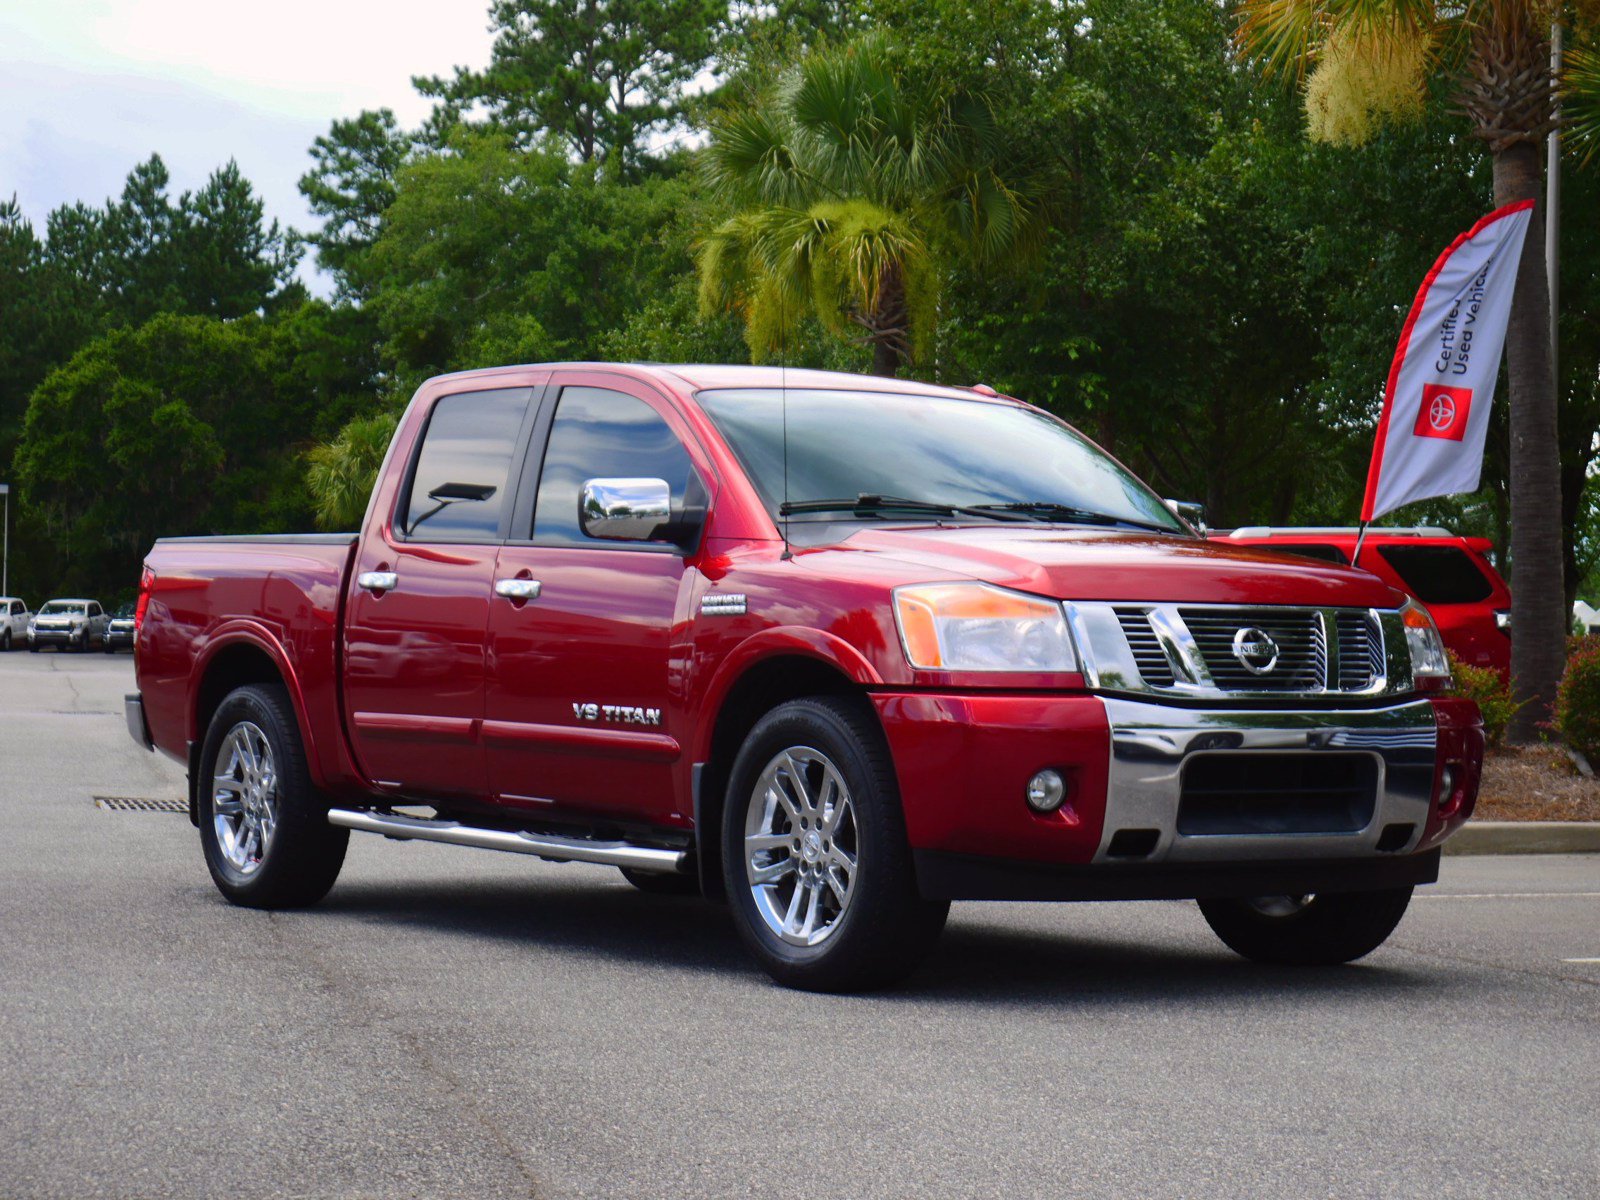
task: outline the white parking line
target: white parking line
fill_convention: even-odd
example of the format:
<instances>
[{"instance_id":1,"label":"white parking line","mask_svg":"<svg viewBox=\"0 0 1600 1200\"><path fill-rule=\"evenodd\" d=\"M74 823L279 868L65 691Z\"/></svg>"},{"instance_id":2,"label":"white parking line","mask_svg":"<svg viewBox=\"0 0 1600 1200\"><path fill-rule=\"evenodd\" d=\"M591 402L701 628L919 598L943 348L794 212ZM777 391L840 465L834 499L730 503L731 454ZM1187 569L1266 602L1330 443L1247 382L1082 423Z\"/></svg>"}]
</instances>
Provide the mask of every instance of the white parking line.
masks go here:
<instances>
[{"instance_id":1,"label":"white parking line","mask_svg":"<svg viewBox=\"0 0 1600 1200\"><path fill-rule=\"evenodd\" d=\"M1600 898L1600 891L1585 891L1583 892L1528 892L1506 893L1460 893L1438 892L1419 892L1414 898L1423 900L1454 899L1497 899L1520 898Z\"/></svg>"},{"instance_id":2,"label":"white parking line","mask_svg":"<svg viewBox=\"0 0 1600 1200\"><path fill-rule=\"evenodd\" d=\"M1578 957L1574 958L1563 958L1561 962L1572 964L1600 964L1600 957Z\"/></svg>"}]
</instances>

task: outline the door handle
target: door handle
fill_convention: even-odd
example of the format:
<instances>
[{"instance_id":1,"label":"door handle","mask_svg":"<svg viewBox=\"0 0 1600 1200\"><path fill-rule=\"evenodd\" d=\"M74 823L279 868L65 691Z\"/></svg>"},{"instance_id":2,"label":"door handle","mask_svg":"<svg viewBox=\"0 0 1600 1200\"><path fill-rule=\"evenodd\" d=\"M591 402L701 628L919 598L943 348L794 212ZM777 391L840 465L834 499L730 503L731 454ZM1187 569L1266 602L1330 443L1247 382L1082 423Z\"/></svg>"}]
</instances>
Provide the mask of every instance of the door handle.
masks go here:
<instances>
[{"instance_id":1,"label":"door handle","mask_svg":"<svg viewBox=\"0 0 1600 1200\"><path fill-rule=\"evenodd\" d=\"M375 593L379 593L395 589L398 582L397 572L385 572L371 571L358 574L356 582L358 587Z\"/></svg>"},{"instance_id":2,"label":"door handle","mask_svg":"<svg viewBox=\"0 0 1600 1200\"><path fill-rule=\"evenodd\" d=\"M494 585L495 595L515 601L524 601L538 598L541 592L541 581L519 578L498 579Z\"/></svg>"}]
</instances>

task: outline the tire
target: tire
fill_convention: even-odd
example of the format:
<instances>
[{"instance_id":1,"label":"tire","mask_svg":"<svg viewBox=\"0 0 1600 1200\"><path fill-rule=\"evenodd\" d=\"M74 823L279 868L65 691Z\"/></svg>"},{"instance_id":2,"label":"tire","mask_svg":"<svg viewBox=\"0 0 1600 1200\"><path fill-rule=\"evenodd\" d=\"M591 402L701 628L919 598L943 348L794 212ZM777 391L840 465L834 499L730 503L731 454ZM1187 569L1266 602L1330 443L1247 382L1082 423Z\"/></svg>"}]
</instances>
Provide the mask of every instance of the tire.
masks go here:
<instances>
[{"instance_id":1,"label":"tire","mask_svg":"<svg viewBox=\"0 0 1600 1200\"><path fill-rule=\"evenodd\" d=\"M891 758L874 714L861 702L830 696L788 702L767 713L751 730L733 764L723 814L723 862L731 908L740 935L762 967L781 985L812 991L849 992L888 986L905 978L932 950L947 917L949 902L930 902L919 896ZM747 850L746 837L761 838L773 845ZM753 877L756 870L771 872L765 881Z\"/></svg>"},{"instance_id":2,"label":"tire","mask_svg":"<svg viewBox=\"0 0 1600 1200\"><path fill-rule=\"evenodd\" d=\"M674 873L639 871L628 868L618 868L624 878L637 889L647 894L669 896L698 896L702 893L697 875L678 872Z\"/></svg>"},{"instance_id":3,"label":"tire","mask_svg":"<svg viewBox=\"0 0 1600 1200\"><path fill-rule=\"evenodd\" d=\"M102 650L104 654L109 656L114 653L114 648L108 637L102 642Z\"/></svg>"},{"instance_id":4,"label":"tire","mask_svg":"<svg viewBox=\"0 0 1600 1200\"><path fill-rule=\"evenodd\" d=\"M349 831L326 822L327 806L312 785L298 727L286 692L280 686L250 685L233 690L218 707L208 729L199 763L198 802L201 841L205 861L216 886L231 903L248 907L274 909L307 906L323 898L337 879L346 851Z\"/></svg>"},{"instance_id":5,"label":"tire","mask_svg":"<svg viewBox=\"0 0 1600 1200\"><path fill-rule=\"evenodd\" d=\"M13 646L13 636L10 628L6 628L0 636L0 651L8 652L12 650Z\"/></svg>"},{"instance_id":6,"label":"tire","mask_svg":"<svg viewBox=\"0 0 1600 1200\"><path fill-rule=\"evenodd\" d=\"M39 647L36 642L30 642L28 648L30 653L39 653Z\"/></svg>"},{"instance_id":7,"label":"tire","mask_svg":"<svg viewBox=\"0 0 1600 1200\"><path fill-rule=\"evenodd\" d=\"M1397 927L1408 906L1413 890L1410 886L1386 890L1291 897L1204 899L1197 902L1209 926L1226 945L1245 958L1267 964L1304 966L1341 964L1359 959L1379 947Z\"/></svg>"}]
</instances>

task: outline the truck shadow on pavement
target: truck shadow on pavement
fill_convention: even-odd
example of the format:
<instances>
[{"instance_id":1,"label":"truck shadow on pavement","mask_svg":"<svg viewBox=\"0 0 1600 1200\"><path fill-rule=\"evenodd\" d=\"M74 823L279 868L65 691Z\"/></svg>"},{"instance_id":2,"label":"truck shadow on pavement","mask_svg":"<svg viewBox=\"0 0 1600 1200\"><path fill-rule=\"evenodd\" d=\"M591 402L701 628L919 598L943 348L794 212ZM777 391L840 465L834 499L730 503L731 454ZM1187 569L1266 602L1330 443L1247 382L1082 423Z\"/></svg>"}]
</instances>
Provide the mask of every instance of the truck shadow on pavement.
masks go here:
<instances>
[{"instance_id":1,"label":"truck shadow on pavement","mask_svg":"<svg viewBox=\"0 0 1600 1200\"><path fill-rule=\"evenodd\" d=\"M1237 958L1223 947L1181 945L1168 929L1158 944L1149 943L1147 921L1129 921L1126 936L1074 929L1071 914L1079 906L1061 905L1060 931L1010 928L965 916L951 923L928 961L898 989L873 994L876 999L1055 1008L1272 1000L1317 1003L1381 1000L1440 993L1454 985L1453 971L1438 964L1415 966L1372 960L1340 968L1266 968ZM715 976L733 985L772 986L744 951L725 908L700 899L645 896L626 886L586 881L553 883L469 882L400 888L380 883L343 884L309 915L356 920L365 924L485 939L534 954L600 958L619 965Z\"/></svg>"}]
</instances>

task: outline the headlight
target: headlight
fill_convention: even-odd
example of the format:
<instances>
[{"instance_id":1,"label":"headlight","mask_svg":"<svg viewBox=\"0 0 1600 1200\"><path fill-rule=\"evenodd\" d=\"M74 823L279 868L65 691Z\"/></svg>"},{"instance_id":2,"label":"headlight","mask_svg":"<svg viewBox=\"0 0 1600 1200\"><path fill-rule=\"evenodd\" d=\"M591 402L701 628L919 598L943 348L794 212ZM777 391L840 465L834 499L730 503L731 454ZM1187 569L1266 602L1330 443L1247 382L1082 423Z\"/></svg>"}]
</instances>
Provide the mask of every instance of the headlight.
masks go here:
<instances>
[{"instance_id":1,"label":"headlight","mask_svg":"<svg viewBox=\"0 0 1600 1200\"><path fill-rule=\"evenodd\" d=\"M1411 660L1414 681L1450 679L1450 670L1442 639L1431 617L1425 609L1413 601L1408 601L1400 612Z\"/></svg>"},{"instance_id":2,"label":"headlight","mask_svg":"<svg viewBox=\"0 0 1600 1200\"><path fill-rule=\"evenodd\" d=\"M1070 672L1079 667L1060 603L979 583L911 585L894 592L896 618L907 659L914 668L963 671Z\"/></svg>"}]
</instances>

